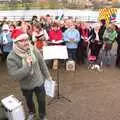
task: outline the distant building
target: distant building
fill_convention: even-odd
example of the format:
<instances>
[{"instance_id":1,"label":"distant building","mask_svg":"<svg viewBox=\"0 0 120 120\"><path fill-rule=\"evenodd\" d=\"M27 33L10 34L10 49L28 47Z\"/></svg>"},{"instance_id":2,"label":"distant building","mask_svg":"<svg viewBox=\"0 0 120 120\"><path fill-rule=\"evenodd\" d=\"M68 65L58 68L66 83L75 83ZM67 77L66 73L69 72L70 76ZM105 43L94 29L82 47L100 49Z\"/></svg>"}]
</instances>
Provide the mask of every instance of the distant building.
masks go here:
<instances>
[{"instance_id":1,"label":"distant building","mask_svg":"<svg viewBox=\"0 0 120 120\"><path fill-rule=\"evenodd\" d=\"M92 1L93 0L65 0L68 2L66 3L77 4L82 4L80 3L85 4L86 4Z\"/></svg>"},{"instance_id":2,"label":"distant building","mask_svg":"<svg viewBox=\"0 0 120 120\"><path fill-rule=\"evenodd\" d=\"M24 2L48 2L50 0L21 0Z\"/></svg>"},{"instance_id":3,"label":"distant building","mask_svg":"<svg viewBox=\"0 0 120 120\"><path fill-rule=\"evenodd\" d=\"M0 0L0 4L1 3L11 2L11 0Z\"/></svg>"},{"instance_id":4,"label":"distant building","mask_svg":"<svg viewBox=\"0 0 120 120\"><path fill-rule=\"evenodd\" d=\"M116 2L120 2L120 0L93 0L91 1L102 2L112 2L112 3Z\"/></svg>"},{"instance_id":5,"label":"distant building","mask_svg":"<svg viewBox=\"0 0 120 120\"><path fill-rule=\"evenodd\" d=\"M76 5L73 7L77 6L75 7L80 8L91 7L93 5L92 2L94 0L65 0L67 4Z\"/></svg>"},{"instance_id":6,"label":"distant building","mask_svg":"<svg viewBox=\"0 0 120 120\"><path fill-rule=\"evenodd\" d=\"M115 2L120 2L120 0L112 0L113 4Z\"/></svg>"},{"instance_id":7,"label":"distant building","mask_svg":"<svg viewBox=\"0 0 120 120\"><path fill-rule=\"evenodd\" d=\"M13 3L18 2L22 2L22 0L0 0L0 3L6 3L15 2Z\"/></svg>"}]
</instances>

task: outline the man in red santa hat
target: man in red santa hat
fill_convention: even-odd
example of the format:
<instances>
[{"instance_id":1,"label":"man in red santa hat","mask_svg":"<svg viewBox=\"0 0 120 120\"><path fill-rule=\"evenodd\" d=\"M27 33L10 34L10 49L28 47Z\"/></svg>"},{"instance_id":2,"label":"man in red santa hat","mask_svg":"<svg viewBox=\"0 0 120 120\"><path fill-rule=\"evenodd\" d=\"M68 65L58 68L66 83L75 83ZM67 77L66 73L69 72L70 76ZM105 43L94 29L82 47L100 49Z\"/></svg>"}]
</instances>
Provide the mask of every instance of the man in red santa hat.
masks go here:
<instances>
[{"instance_id":1,"label":"man in red santa hat","mask_svg":"<svg viewBox=\"0 0 120 120\"><path fill-rule=\"evenodd\" d=\"M51 79L51 77L47 67L39 51L29 43L28 35L19 29L15 29L12 33L13 43L13 49L7 58L7 62L8 72L11 77L15 80L18 80L20 84L21 90L26 101L29 111L29 113L28 120L34 120L35 108L35 106L33 100L33 92L35 92L36 98L37 96L40 120L47 120L46 115L45 98L45 94L44 83L45 79Z\"/></svg>"}]
</instances>

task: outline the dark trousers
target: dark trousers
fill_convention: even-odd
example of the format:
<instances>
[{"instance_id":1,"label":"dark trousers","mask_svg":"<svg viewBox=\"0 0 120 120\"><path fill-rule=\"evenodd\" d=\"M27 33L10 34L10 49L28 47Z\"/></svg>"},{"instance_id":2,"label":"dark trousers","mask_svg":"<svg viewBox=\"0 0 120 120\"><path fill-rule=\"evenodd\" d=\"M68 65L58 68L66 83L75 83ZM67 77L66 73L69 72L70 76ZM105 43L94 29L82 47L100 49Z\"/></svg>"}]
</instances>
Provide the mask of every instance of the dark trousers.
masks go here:
<instances>
[{"instance_id":1,"label":"dark trousers","mask_svg":"<svg viewBox=\"0 0 120 120\"><path fill-rule=\"evenodd\" d=\"M1 56L2 61L6 61L7 57L9 53L10 52L3 52L3 54Z\"/></svg>"},{"instance_id":2,"label":"dark trousers","mask_svg":"<svg viewBox=\"0 0 120 120\"><path fill-rule=\"evenodd\" d=\"M100 49L102 48L102 44L98 44L98 42L94 42L96 43L90 43L89 49L90 47L91 51L91 55L96 56L96 59L99 55Z\"/></svg>"},{"instance_id":3,"label":"dark trousers","mask_svg":"<svg viewBox=\"0 0 120 120\"><path fill-rule=\"evenodd\" d=\"M87 54L88 49L87 51L88 47L88 42L87 42L84 40L82 38L78 44L77 53L77 61L79 64L83 63L81 64L85 64L85 63L87 56L88 52Z\"/></svg>"},{"instance_id":4,"label":"dark trousers","mask_svg":"<svg viewBox=\"0 0 120 120\"><path fill-rule=\"evenodd\" d=\"M116 66L119 67L120 67L120 46L117 47L117 51L116 62Z\"/></svg>"},{"instance_id":5,"label":"dark trousers","mask_svg":"<svg viewBox=\"0 0 120 120\"><path fill-rule=\"evenodd\" d=\"M39 87L35 87L34 89L30 90L28 90L22 89L22 92L25 98L29 111L29 113L35 113L35 106L33 100L33 93L34 91L37 98L38 106L38 108L39 114L42 119L46 114L46 108L45 103L46 105L45 98L45 93L44 84Z\"/></svg>"},{"instance_id":6,"label":"dark trousers","mask_svg":"<svg viewBox=\"0 0 120 120\"><path fill-rule=\"evenodd\" d=\"M71 59L75 61L77 60L77 54L76 56L77 52L77 49L72 49L68 48L68 55L69 59Z\"/></svg>"}]
</instances>

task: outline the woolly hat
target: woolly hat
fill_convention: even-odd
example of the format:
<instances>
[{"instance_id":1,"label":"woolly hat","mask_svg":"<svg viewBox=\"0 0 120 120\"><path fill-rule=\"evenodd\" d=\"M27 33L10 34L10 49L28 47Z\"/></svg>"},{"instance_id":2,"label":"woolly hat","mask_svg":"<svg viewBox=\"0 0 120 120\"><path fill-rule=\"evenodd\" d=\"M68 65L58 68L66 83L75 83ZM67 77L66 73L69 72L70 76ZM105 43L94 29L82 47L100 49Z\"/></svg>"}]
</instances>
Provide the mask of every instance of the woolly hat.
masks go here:
<instances>
[{"instance_id":1,"label":"woolly hat","mask_svg":"<svg viewBox=\"0 0 120 120\"><path fill-rule=\"evenodd\" d=\"M20 29L15 29L15 31L14 29L11 35L11 36L13 40L13 42L16 42L23 39L27 39L28 37L29 36Z\"/></svg>"},{"instance_id":2,"label":"woolly hat","mask_svg":"<svg viewBox=\"0 0 120 120\"><path fill-rule=\"evenodd\" d=\"M2 30L9 30L9 28L8 24L4 24L2 27Z\"/></svg>"},{"instance_id":3,"label":"woolly hat","mask_svg":"<svg viewBox=\"0 0 120 120\"><path fill-rule=\"evenodd\" d=\"M102 26L103 25L107 24L106 23L106 20L105 19L101 19Z\"/></svg>"}]
</instances>

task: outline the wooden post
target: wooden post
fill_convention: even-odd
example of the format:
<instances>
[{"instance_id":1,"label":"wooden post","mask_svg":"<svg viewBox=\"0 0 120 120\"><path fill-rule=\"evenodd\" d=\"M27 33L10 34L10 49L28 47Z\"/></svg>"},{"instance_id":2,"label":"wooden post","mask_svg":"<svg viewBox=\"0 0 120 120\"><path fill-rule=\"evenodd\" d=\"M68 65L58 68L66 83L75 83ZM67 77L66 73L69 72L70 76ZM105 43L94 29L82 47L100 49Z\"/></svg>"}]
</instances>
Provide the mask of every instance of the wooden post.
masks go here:
<instances>
[{"instance_id":1,"label":"wooden post","mask_svg":"<svg viewBox=\"0 0 120 120\"><path fill-rule=\"evenodd\" d=\"M56 70L58 69L58 59L54 59L53 62L53 69Z\"/></svg>"}]
</instances>

